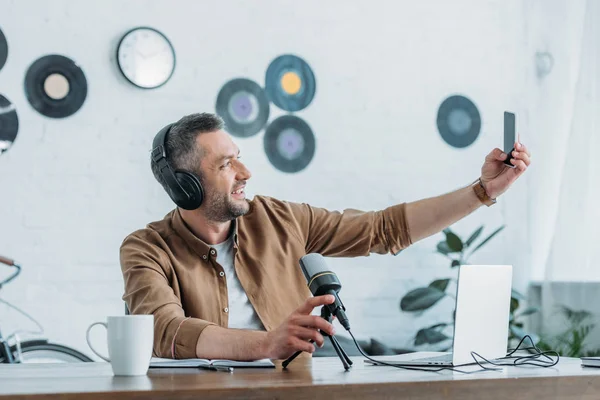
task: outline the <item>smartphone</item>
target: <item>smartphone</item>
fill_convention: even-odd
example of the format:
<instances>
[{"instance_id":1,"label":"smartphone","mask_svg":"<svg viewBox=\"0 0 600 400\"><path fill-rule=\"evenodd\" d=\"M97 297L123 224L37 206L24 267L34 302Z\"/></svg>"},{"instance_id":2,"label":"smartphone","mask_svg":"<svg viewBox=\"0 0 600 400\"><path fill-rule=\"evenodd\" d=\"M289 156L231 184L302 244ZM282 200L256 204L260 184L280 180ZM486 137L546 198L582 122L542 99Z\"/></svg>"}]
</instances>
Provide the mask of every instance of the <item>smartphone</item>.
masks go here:
<instances>
[{"instance_id":1,"label":"smartphone","mask_svg":"<svg viewBox=\"0 0 600 400\"><path fill-rule=\"evenodd\" d=\"M512 153L515 149L514 150L514 145L516 141L516 125L515 114L507 111L504 111L504 148L503 150L508 156L504 163L511 168L515 168L515 166L510 162L513 158Z\"/></svg>"}]
</instances>

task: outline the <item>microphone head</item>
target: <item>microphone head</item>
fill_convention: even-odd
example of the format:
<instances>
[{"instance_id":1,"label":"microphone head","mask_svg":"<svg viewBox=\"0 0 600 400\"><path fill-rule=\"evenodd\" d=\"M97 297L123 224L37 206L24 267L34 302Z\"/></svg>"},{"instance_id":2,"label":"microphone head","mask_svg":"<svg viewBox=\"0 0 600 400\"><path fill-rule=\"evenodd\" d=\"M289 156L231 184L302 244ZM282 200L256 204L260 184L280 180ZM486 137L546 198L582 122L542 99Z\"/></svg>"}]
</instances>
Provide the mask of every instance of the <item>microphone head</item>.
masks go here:
<instances>
[{"instance_id":1,"label":"microphone head","mask_svg":"<svg viewBox=\"0 0 600 400\"><path fill-rule=\"evenodd\" d=\"M318 296L328 294L333 295L335 299L334 303L324 306L330 314L336 316L344 328L349 331L350 329L348 318L345 313L345 308L338 295L342 286L335 273L329 270L326 264L325 259L322 255L315 253L311 253L300 258L300 265L307 282L309 289L314 296Z\"/></svg>"},{"instance_id":2,"label":"microphone head","mask_svg":"<svg viewBox=\"0 0 600 400\"><path fill-rule=\"evenodd\" d=\"M336 274L328 269L324 257L319 254L312 253L307 255L306 255L300 259L300 265L307 282L309 288L313 295L317 296L328 293L330 291L334 291L337 293L341 288L341 284L338 279Z\"/></svg>"},{"instance_id":3,"label":"microphone head","mask_svg":"<svg viewBox=\"0 0 600 400\"><path fill-rule=\"evenodd\" d=\"M328 270L324 257L322 255L315 253L311 253L304 256L300 258L300 265L303 273L308 283L312 277L321 272Z\"/></svg>"}]
</instances>

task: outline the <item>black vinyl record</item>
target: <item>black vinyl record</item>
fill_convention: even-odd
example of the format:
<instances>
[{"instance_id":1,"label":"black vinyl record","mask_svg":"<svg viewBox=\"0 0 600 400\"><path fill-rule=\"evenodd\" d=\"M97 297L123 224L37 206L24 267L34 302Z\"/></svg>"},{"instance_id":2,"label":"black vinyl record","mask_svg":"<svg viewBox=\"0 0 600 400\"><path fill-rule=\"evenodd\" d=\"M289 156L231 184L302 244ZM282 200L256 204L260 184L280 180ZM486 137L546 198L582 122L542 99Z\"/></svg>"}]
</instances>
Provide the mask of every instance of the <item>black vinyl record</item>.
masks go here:
<instances>
[{"instance_id":1,"label":"black vinyl record","mask_svg":"<svg viewBox=\"0 0 600 400\"><path fill-rule=\"evenodd\" d=\"M476 140L480 133L481 125L481 120L479 112L474 103L466 97L458 95L454 95L445 99L440 106L438 111L437 120L438 130L444 141L454 148L464 148L469 146Z\"/></svg>"},{"instance_id":2,"label":"black vinyl record","mask_svg":"<svg viewBox=\"0 0 600 400\"><path fill-rule=\"evenodd\" d=\"M8 44L6 38L1 29L0 30L0 69L2 69L6 62L8 55Z\"/></svg>"},{"instance_id":3,"label":"black vinyl record","mask_svg":"<svg viewBox=\"0 0 600 400\"><path fill-rule=\"evenodd\" d=\"M274 167L283 172L290 173L295 173L304 169L309 165L313 158L315 153L316 142L315 137L309 125L302 119L293 115L286 115L276 119L267 127L264 138L264 149L269 160Z\"/></svg>"},{"instance_id":4,"label":"black vinyl record","mask_svg":"<svg viewBox=\"0 0 600 400\"><path fill-rule=\"evenodd\" d=\"M265 92L257 83L251 80L243 78L238 78L229 81L222 87L218 94L216 104L216 113L223 118L227 129L232 135L239 137L249 137L258 133L266 124L268 120L270 111L270 106L269 101Z\"/></svg>"},{"instance_id":5,"label":"black vinyl record","mask_svg":"<svg viewBox=\"0 0 600 400\"><path fill-rule=\"evenodd\" d=\"M38 59L29 67L25 79L25 88L26 96L33 108L43 115L53 118L64 118L70 116L79 110L85 101L87 94L87 81L82 70L73 60L61 55L48 55Z\"/></svg>"},{"instance_id":6,"label":"black vinyl record","mask_svg":"<svg viewBox=\"0 0 600 400\"><path fill-rule=\"evenodd\" d=\"M17 114L13 104L7 99L4 96L0 95L0 155L6 151L11 147L17 136L19 125Z\"/></svg>"}]
</instances>

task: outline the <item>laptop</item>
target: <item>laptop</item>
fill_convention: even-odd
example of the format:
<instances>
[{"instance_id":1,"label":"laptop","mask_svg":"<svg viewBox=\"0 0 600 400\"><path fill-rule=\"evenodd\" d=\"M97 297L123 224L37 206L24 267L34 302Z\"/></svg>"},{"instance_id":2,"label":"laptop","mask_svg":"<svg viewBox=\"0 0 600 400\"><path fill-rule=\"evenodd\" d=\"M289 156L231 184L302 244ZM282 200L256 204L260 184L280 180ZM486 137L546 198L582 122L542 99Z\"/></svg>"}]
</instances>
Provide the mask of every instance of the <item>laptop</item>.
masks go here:
<instances>
[{"instance_id":1,"label":"laptop","mask_svg":"<svg viewBox=\"0 0 600 400\"><path fill-rule=\"evenodd\" d=\"M505 357L507 352L511 294L512 288L512 265L462 265L459 270L455 307L456 312L454 330L452 351L439 356L431 357L426 357L420 352L413 353L410 359L398 361L385 361L389 363L402 366L445 366L452 367L476 363L470 352L474 352L489 360ZM477 357L478 362L484 362L481 358Z\"/></svg>"}]
</instances>

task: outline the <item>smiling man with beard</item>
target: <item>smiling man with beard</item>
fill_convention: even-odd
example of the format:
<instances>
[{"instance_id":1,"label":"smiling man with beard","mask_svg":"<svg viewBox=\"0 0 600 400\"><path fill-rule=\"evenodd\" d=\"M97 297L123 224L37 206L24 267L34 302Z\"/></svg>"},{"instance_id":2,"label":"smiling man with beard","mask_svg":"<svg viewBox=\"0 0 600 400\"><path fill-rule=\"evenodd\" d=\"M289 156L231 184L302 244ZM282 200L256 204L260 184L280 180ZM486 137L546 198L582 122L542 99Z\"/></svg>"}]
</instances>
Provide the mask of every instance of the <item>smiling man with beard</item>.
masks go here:
<instances>
[{"instance_id":1,"label":"smiling man with beard","mask_svg":"<svg viewBox=\"0 0 600 400\"><path fill-rule=\"evenodd\" d=\"M437 197L391 206L383 210L366 212L356 210L330 211L305 204L283 201L264 196L256 196L251 200L245 199L245 187L252 174L241 161L238 148L223 128L223 121L214 114L203 113L186 116L160 131L155 140L151 163L153 174L178 206L161 220L129 235L121 246L120 256L125 285L124 298L132 314L153 314L155 323L154 355L159 357L249 360L266 358L285 359L297 351L313 353L316 345L322 346L324 340L320 330L332 335L335 328L328 322L312 313L313 308L334 302L333 296L312 297L297 262L307 253L319 253L325 256L342 257L366 256L371 253L396 254L413 243L438 232L471 213L484 204L490 206L530 165L530 155L524 145L516 142L512 169L503 164L506 154L496 148L486 157L479 179L469 186Z\"/></svg>"}]
</instances>

